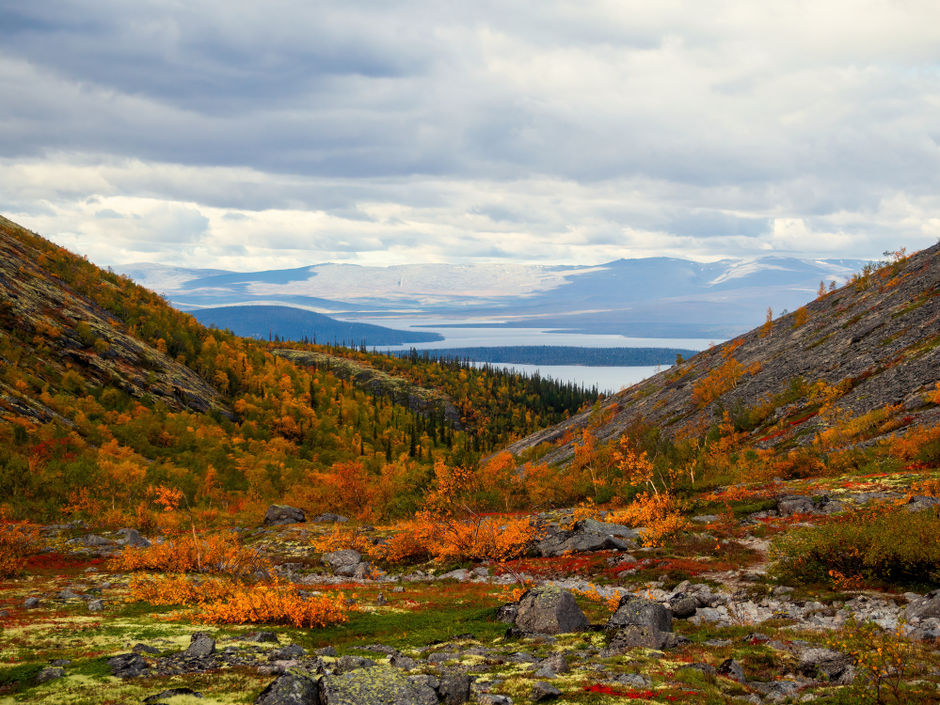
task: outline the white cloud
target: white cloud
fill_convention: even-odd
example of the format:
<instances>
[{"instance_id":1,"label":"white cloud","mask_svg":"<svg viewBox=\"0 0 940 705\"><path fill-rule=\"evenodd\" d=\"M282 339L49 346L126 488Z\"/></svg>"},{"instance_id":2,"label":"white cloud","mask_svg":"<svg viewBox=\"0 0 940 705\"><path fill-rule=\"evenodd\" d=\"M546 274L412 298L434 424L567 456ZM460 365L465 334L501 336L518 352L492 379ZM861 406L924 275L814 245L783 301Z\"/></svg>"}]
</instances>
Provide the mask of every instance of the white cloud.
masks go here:
<instances>
[{"instance_id":1,"label":"white cloud","mask_svg":"<svg viewBox=\"0 0 940 705\"><path fill-rule=\"evenodd\" d=\"M498 3L488 0L456 6L412 0L399 3L197 0L179 6L94 0L51 0L0 12L6 35L0 54L0 92L17 98L0 105L0 211L100 262L157 261L247 269L335 260L368 263L499 260L587 263L632 256L663 254L704 258L773 251L814 256L876 256L886 249L923 247L936 241L940 160L940 6L926 0L799 0L773 6L736 0L698 2L613 0Z\"/></svg>"}]
</instances>

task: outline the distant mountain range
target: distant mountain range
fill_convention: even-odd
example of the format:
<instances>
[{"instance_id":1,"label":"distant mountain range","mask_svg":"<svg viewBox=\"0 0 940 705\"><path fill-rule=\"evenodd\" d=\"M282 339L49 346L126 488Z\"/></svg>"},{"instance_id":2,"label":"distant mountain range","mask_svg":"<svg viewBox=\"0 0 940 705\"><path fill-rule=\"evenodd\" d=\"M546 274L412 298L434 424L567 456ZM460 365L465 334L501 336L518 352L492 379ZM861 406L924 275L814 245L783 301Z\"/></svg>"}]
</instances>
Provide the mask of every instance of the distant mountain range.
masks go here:
<instances>
[{"instance_id":1,"label":"distant mountain range","mask_svg":"<svg viewBox=\"0 0 940 705\"><path fill-rule=\"evenodd\" d=\"M254 338L302 341L325 344L338 343L353 347L364 343L367 347L427 342L443 340L443 336L429 332L400 330L369 324L341 321L303 309L285 306L258 305L254 306L232 306L195 309L190 312L203 325L230 330L237 335Z\"/></svg>"},{"instance_id":2,"label":"distant mountain range","mask_svg":"<svg viewBox=\"0 0 940 705\"><path fill-rule=\"evenodd\" d=\"M405 321L474 321L491 325L549 328L586 333L614 333L639 337L731 337L763 321L769 306L776 312L792 310L814 298L820 282L841 284L867 263L861 260L814 260L769 256L754 259L726 260L704 263L672 258L623 259L596 266L550 266L503 264L450 265L433 264L374 267L328 263L292 269L241 273L220 270L190 269L151 264L127 265L119 269L139 283L166 296L176 307L193 312L206 307L261 305L292 306L346 319L384 319L391 325ZM256 329L253 334L265 338L268 330Z\"/></svg>"}]
</instances>

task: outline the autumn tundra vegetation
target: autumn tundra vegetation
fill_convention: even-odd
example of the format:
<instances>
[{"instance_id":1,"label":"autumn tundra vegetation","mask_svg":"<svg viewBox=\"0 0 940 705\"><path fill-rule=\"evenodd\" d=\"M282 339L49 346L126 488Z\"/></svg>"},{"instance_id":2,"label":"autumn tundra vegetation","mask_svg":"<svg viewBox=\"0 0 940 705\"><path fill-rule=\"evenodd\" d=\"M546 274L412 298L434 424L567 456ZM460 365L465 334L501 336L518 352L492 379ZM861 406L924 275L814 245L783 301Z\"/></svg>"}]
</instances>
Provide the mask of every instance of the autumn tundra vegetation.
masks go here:
<instances>
[{"instance_id":1,"label":"autumn tundra vegetation","mask_svg":"<svg viewBox=\"0 0 940 705\"><path fill-rule=\"evenodd\" d=\"M742 335L608 398L573 385L421 356L392 357L343 347L249 340L202 326L154 294L5 220L0 220L0 680L0 701L45 703L196 702L294 703L731 702L938 703L940 614L940 469L940 250L892 253L839 289L821 284L813 302Z\"/></svg>"}]
</instances>

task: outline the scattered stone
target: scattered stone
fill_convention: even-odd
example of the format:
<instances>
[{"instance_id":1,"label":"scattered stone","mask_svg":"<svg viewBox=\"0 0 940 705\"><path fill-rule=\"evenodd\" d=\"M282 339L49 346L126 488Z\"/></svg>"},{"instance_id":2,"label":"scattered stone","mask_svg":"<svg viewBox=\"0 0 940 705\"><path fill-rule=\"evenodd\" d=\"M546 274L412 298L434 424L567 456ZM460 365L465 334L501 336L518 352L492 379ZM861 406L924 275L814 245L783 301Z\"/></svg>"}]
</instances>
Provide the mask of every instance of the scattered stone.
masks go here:
<instances>
[{"instance_id":1,"label":"scattered stone","mask_svg":"<svg viewBox=\"0 0 940 705\"><path fill-rule=\"evenodd\" d=\"M193 690L187 687L176 687L161 692L157 694L145 697L142 701L149 705L155 705L166 699L183 695L198 698L203 698L202 693Z\"/></svg>"},{"instance_id":2,"label":"scattered stone","mask_svg":"<svg viewBox=\"0 0 940 705\"><path fill-rule=\"evenodd\" d=\"M612 636L610 643L601 653L602 657L607 657L621 654L633 648L645 648L659 650L670 648L676 645L675 635L670 632L663 632L654 627L638 625L628 625L617 630Z\"/></svg>"},{"instance_id":3,"label":"scattered stone","mask_svg":"<svg viewBox=\"0 0 940 705\"><path fill-rule=\"evenodd\" d=\"M124 678L138 677L147 674L149 670L149 666L145 659L137 653L130 653L111 657L107 661L113 675L117 677Z\"/></svg>"},{"instance_id":4,"label":"scattered stone","mask_svg":"<svg viewBox=\"0 0 940 705\"><path fill-rule=\"evenodd\" d=\"M24 600L23 607L27 609L31 609L39 607L40 603L39 598L35 597L29 597Z\"/></svg>"},{"instance_id":5,"label":"scattered stone","mask_svg":"<svg viewBox=\"0 0 940 705\"><path fill-rule=\"evenodd\" d=\"M142 536L137 529L129 528L122 528L117 533L121 535L121 538L117 540L117 544L124 546L141 547L148 547L152 545L152 542Z\"/></svg>"},{"instance_id":6,"label":"scattered stone","mask_svg":"<svg viewBox=\"0 0 940 705\"><path fill-rule=\"evenodd\" d=\"M271 505L267 510L263 522L263 526L269 526L296 523L303 523L307 520L304 511L300 509L286 505Z\"/></svg>"},{"instance_id":7,"label":"scattered stone","mask_svg":"<svg viewBox=\"0 0 940 705\"><path fill-rule=\"evenodd\" d=\"M156 655L160 654L160 650L152 646L142 643L138 643L132 648L132 652L136 654L140 654L145 653L153 655Z\"/></svg>"},{"instance_id":8,"label":"scattered stone","mask_svg":"<svg viewBox=\"0 0 940 705\"><path fill-rule=\"evenodd\" d=\"M276 633L269 631L259 631L247 635L243 638L247 641L259 643L279 643L279 638Z\"/></svg>"},{"instance_id":9,"label":"scattered stone","mask_svg":"<svg viewBox=\"0 0 940 705\"><path fill-rule=\"evenodd\" d=\"M693 616L700 604L697 599L681 593L672 597L669 603L669 609L673 617L679 619L686 619Z\"/></svg>"},{"instance_id":10,"label":"scattered stone","mask_svg":"<svg viewBox=\"0 0 940 705\"><path fill-rule=\"evenodd\" d=\"M691 521L702 524L710 524L718 521L720 517L718 515L708 514L706 515L698 515L691 518Z\"/></svg>"},{"instance_id":11,"label":"scattered stone","mask_svg":"<svg viewBox=\"0 0 940 705\"><path fill-rule=\"evenodd\" d=\"M56 599L65 601L73 599L81 599L81 595L75 592L70 588L67 587L56 594Z\"/></svg>"},{"instance_id":12,"label":"scattered stone","mask_svg":"<svg viewBox=\"0 0 940 705\"><path fill-rule=\"evenodd\" d=\"M746 682L746 678L741 664L735 660L729 658L724 661L717 667L716 672L719 675L725 676L741 683Z\"/></svg>"},{"instance_id":13,"label":"scattered stone","mask_svg":"<svg viewBox=\"0 0 940 705\"><path fill-rule=\"evenodd\" d=\"M254 701L255 705L318 705L320 701L318 694L318 685L316 681L305 675L286 673L270 683L259 695Z\"/></svg>"},{"instance_id":14,"label":"scattered stone","mask_svg":"<svg viewBox=\"0 0 940 705\"><path fill-rule=\"evenodd\" d=\"M915 596L909 603L904 612L905 617L909 622L931 618L940 618L940 590L934 590L923 596Z\"/></svg>"},{"instance_id":15,"label":"scattered stone","mask_svg":"<svg viewBox=\"0 0 940 705\"><path fill-rule=\"evenodd\" d=\"M346 549L324 553L321 560L326 565L337 575L347 577L352 577L360 563L362 563L362 557L360 553L352 549Z\"/></svg>"},{"instance_id":16,"label":"scattered stone","mask_svg":"<svg viewBox=\"0 0 940 705\"><path fill-rule=\"evenodd\" d=\"M87 607L90 612L100 612L104 610L104 602L100 599L88 600Z\"/></svg>"},{"instance_id":17,"label":"scattered stone","mask_svg":"<svg viewBox=\"0 0 940 705\"><path fill-rule=\"evenodd\" d=\"M807 677L843 685L851 682L854 678L854 671L853 660L851 656L838 651L824 648L810 648L802 651L799 655L799 661L797 672Z\"/></svg>"},{"instance_id":18,"label":"scattered stone","mask_svg":"<svg viewBox=\"0 0 940 705\"><path fill-rule=\"evenodd\" d=\"M479 696L477 701L479 705L512 705L512 699L504 695L485 693Z\"/></svg>"},{"instance_id":19,"label":"scattered stone","mask_svg":"<svg viewBox=\"0 0 940 705\"><path fill-rule=\"evenodd\" d=\"M554 587L545 587L528 590L520 599L517 613L513 624L521 633L556 634L588 630L590 624L583 612L577 604L571 592Z\"/></svg>"},{"instance_id":20,"label":"scattered stone","mask_svg":"<svg viewBox=\"0 0 940 705\"><path fill-rule=\"evenodd\" d=\"M471 678L464 674L452 672L447 672L443 674L437 687L437 692L442 703L446 705L462 705L470 700Z\"/></svg>"},{"instance_id":21,"label":"scattered stone","mask_svg":"<svg viewBox=\"0 0 940 705\"><path fill-rule=\"evenodd\" d=\"M72 540L84 546L96 548L101 547L112 546L116 543L110 539L94 534L88 534L78 539Z\"/></svg>"},{"instance_id":22,"label":"scattered stone","mask_svg":"<svg viewBox=\"0 0 940 705\"><path fill-rule=\"evenodd\" d=\"M190 645L184 652L184 656L192 658L203 658L216 652L216 641L205 632L197 632L192 635Z\"/></svg>"},{"instance_id":23,"label":"scattered stone","mask_svg":"<svg viewBox=\"0 0 940 705\"><path fill-rule=\"evenodd\" d=\"M64 668L51 666L43 668L37 675L36 680L39 683L44 683L64 677L65 673Z\"/></svg>"},{"instance_id":24,"label":"scattered stone","mask_svg":"<svg viewBox=\"0 0 940 705\"><path fill-rule=\"evenodd\" d=\"M344 523L348 522L348 518L344 516L333 513L322 513L313 518L312 522L329 523Z\"/></svg>"},{"instance_id":25,"label":"scattered stone","mask_svg":"<svg viewBox=\"0 0 940 705\"><path fill-rule=\"evenodd\" d=\"M544 702L556 699L561 696L561 691L550 683L540 681L535 683L532 689L531 698L534 702Z\"/></svg>"},{"instance_id":26,"label":"scattered stone","mask_svg":"<svg viewBox=\"0 0 940 705\"><path fill-rule=\"evenodd\" d=\"M388 604L387 598L385 598L384 593L379 592L377 596L375 602L375 606L384 606Z\"/></svg>"},{"instance_id":27,"label":"scattered stone","mask_svg":"<svg viewBox=\"0 0 940 705\"><path fill-rule=\"evenodd\" d=\"M269 660L278 660L285 661L303 658L305 654L305 650L301 645L292 643L274 651L269 656Z\"/></svg>"},{"instance_id":28,"label":"scattered stone","mask_svg":"<svg viewBox=\"0 0 940 705\"><path fill-rule=\"evenodd\" d=\"M904 506L905 511L912 512L922 511L934 507L938 504L940 504L940 498L928 496L916 496L911 498Z\"/></svg>"},{"instance_id":29,"label":"scattered stone","mask_svg":"<svg viewBox=\"0 0 940 705\"><path fill-rule=\"evenodd\" d=\"M515 602L506 604L499 607L496 612L496 620L505 623L511 624L515 621L519 608L519 602Z\"/></svg>"},{"instance_id":30,"label":"scattered stone","mask_svg":"<svg viewBox=\"0 0 940 705\"><path fill-rule=\"evenodd\" d=\"M334 646L330 645L329 646L323 647L319 649L315 652L318 656L327 657L337 657L338 653Z\"/></svg>"}]
</instances>

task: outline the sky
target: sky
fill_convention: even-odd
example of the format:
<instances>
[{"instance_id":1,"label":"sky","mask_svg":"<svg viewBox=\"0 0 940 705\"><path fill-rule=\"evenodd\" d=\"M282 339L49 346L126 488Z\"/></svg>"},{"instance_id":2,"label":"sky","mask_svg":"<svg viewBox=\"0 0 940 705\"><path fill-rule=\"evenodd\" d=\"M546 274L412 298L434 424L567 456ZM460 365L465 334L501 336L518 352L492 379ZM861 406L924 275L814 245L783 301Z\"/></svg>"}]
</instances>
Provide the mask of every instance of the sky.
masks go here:
<instances>
[{"instance_id":1,"label":"sky","mask_svg":"<svg viewBox=\"0 0 940 705\"><path fill-rule=\"evenodd\" d=\"M940 4L933 0L793 0L773 4L742 0L499 0L449 1L185 0L0 0L0 213L104 266L143 262L252 271L335 261L374 265L424 262L594 264L624 257L675 256L702 260L775 254L815 258L871 258L903 246L912 252L940 239Z\"/></svg>"}]
</instances>

